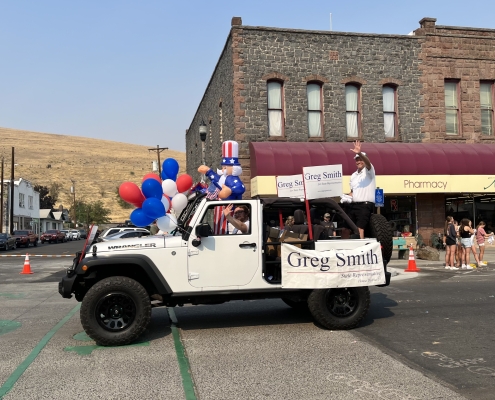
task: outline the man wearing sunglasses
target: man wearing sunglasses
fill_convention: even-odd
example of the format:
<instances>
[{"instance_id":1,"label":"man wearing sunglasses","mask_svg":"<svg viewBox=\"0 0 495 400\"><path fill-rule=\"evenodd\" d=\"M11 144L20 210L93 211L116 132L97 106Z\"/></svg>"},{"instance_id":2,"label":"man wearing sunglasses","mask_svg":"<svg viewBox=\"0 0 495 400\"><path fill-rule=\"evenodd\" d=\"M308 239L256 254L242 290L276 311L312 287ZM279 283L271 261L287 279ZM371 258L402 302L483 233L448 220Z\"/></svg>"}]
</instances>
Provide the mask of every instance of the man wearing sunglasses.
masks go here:
<instances>
[{"instance_id":1,"label":"man wearing sunglasses","mask_svg":"<svg viewBox=\"0 0 495 400\"><path fill-rule=\"evenodd\" d=\"M226 206L223 212L228 222L228 234L244 234L248 233L249 229L249 210L247 206L243 205L238 205L234 208L233 204L228 204L230 205ZM232 215L232 209L234 209L233 216Z\"/></svg>"}]
</instances>

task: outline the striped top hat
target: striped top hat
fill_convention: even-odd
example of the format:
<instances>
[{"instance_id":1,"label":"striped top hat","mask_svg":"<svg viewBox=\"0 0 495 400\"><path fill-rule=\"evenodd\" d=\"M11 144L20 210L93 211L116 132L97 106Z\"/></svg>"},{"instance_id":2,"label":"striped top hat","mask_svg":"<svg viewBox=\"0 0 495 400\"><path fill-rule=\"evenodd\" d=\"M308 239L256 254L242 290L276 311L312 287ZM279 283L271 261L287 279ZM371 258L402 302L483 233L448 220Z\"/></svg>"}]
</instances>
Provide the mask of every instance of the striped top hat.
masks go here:
<instances>
[{"instance_id":1,"label":"striped top hat","mask_svg":"<svg viewBox=\"0 0 495 400\"><path fill-rule=\"evenodd\" d=\"M235 141L225 141L222 145L222 161L221 166L240 166L238 159L238 143Z\"/></svg>"}]
</instances>

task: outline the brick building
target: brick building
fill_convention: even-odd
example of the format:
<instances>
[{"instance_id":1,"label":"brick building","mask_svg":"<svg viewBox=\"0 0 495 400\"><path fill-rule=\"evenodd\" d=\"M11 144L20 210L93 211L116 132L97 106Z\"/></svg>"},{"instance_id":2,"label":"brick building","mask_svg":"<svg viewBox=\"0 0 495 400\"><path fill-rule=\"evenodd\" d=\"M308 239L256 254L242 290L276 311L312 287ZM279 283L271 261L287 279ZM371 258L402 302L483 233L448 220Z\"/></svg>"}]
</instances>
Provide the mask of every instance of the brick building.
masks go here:
<instances>
[{"instance_id":1,"label":"brick building","mask_svg":"<svg viewBox=\"0 0 495 400\"><path fill-rule=\"evenodd\" d=\"M418 230L425 238L442 230L446 213L453 213L456 218L469 217L476 222L483 217L495 229L495 208L491 206L495 185L489 185L490 176L495 180L495 167L486 165L491 156L495 155L493 113L495 72L495 30L441 26L432 18L421 19L419 28L409 35L391 35L301 30L243 26L240 18L234 16L230 33L194 118L186 134L187 172L198 179L197 167L202 159L213 168L219 166L223 140L236 140L239 144L239 156L243 170L242 178L248 189L245 197L260 195L276 195L274 174L256 154L280 154L277 163L288 167L288 160L299 168L297 151L307 151L310 155L324 149L329 155L336 148L343 149L328 160L309 157L305 162L314 163L342 164L344 175L349 177L355 167L347 162L349 145L341 146L358 138L373 145L371 162L384 153L396 155L376 166L379 186L385 188L386 204L383 210L398 232L408 228L414 233ZM203 120L208 130L205 142L201 142L198 130ZM417 188L406 188L405 181L425 183ZM411 163L403 164L404 156L412 153ZM445 188L427 182L439 182L443 176ZM291 175L286 168L276 172L280 175ZM302 144L295 147L286 146L294 141Z\"/></svg>"}]
</instances>

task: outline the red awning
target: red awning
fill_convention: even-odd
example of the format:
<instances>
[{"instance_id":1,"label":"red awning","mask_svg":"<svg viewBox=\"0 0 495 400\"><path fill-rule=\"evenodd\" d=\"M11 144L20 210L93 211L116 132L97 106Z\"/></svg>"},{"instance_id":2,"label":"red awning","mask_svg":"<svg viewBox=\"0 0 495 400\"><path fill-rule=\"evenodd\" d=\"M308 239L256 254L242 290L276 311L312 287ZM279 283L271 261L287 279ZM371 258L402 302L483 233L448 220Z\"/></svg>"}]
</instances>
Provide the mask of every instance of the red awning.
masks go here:
<instances>
[{"instance_id":1,"label":"red awning","mask_svg":"<svg viewBox=\"0 0 495 400\"><path fill-rule=\"evenodd\" d=\"M444 144L422 143L362 143L362 149L368 156L378 175L495 175L495 144L476 144L448 143ZM251 178L259 176L295 175L302 173L302 167L307 166L342 164L343 175L351 175L356 169L352 150L353 146L352 142L250 142L250 156Z\"/></svg>"}]
</instances>

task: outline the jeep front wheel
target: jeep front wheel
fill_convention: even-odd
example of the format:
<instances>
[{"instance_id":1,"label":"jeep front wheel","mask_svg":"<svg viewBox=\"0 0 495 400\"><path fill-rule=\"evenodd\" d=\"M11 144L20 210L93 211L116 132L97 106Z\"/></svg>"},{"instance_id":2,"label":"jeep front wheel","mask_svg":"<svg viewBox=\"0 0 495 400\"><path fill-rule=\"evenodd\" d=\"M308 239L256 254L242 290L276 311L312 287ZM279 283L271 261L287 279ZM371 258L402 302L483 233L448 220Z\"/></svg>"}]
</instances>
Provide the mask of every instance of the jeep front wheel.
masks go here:
<instances>
[{"instance_id":1,"label":"jeep front wheel","mask_svg":"<svg viewBox=\"0 0 495 400\"><path fill-rule=\"evenodd\" d=\"M370 304L370 293L368 287L355 287L351 288L317 289L312 291L308 298L308 306L311 313L316 322L328 329L343 330L355 328L367 314Z\"/></svg>"},{"instance_id":2,"label":"jeep front wheel","mask_svg":"<svg viewBox=\"0 0 495 400\"><path fill-rule=\"evenodd\" d=\"M90 288L83 299L80 312L81 322L85 331L98 345L111 346L128 344L136 340L146 329L151 319L151 305L149 295L142 285L132 279L121 276L116 276L103 279Z\"/></svg>"}]
</instances>

